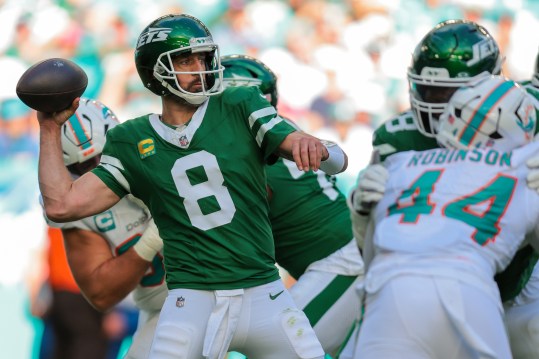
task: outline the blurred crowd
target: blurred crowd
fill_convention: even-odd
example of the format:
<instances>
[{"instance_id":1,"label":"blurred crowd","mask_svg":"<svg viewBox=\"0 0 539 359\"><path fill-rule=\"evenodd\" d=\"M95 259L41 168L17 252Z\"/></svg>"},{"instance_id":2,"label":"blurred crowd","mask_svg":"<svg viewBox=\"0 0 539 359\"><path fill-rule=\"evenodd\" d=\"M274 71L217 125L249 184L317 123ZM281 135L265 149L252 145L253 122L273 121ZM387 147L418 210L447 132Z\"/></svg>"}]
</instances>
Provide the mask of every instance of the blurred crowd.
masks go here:
<instances>
[{"instance_id":1,"label":"blurred crowd","mask_svg":"<svg viewBox=\"0 0 539 359\"><path fill-rule=\"evenodd\" d=\"M346 193L353 184L358 173L370 159L372 131L385 120L409 107L406 72L412 50L426 32L443 19L466 18L485 26L497 41L505 57L504 74L516 80L531 79L539 44L539 39L529 35L539 31L539 1L530 0L187 0L0 0L0 174L0 225L6 234L0 248L0 292L4 305L0 315L4 319L0 325L2 356L13 358L32 358L32 341L40 326L28 312L28 298L37 288L22 285L32 283L45 243L46 230L38 200L37 165L38 141L36 115L16 98L15 89L18 78L32 64L50 57L70 58L88 73L89 83L84 96L100 100L112 109L122 121L141 114L160 111L159 99L144 88L136 72L133 59L134 46L141 29L161 14L185 12L194 15L207 24L220 48L221 55L246 54L258 57L278 75L279 113L295 121L304 130L318 137L338 142L349 155L349 169L339 176L339 187Z\"/></svg>"}]
</instances>

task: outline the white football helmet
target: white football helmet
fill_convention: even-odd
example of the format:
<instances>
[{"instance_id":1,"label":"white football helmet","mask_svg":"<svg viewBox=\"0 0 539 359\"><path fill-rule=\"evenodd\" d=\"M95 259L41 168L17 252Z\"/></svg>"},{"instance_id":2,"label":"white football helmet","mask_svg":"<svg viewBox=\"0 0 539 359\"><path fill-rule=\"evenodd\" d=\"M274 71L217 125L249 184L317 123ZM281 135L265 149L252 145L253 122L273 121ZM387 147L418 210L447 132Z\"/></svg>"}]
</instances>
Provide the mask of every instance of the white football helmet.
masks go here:
<instances>
[{"instance_id":1,"label":"white football helmet","mask_svg":"<svg viewBox=\"0 0 539 359\"><path fill-rule=\"evenodd\" d=\"M84 162L96 156L101 154L104 146L107 131L120 123L114 113L107 107L98 101L85 98L81 98L79 106L74 115L62 125L62 136L61 140L62 144L64 164L67 166Z\"/></svg>"},{"instance_id":2,"label":"white football helmet","mask_svg":"<svg viewBox=\"0 0 539 359\"><path fill-rule=\"evenodd\" d=\"M447 107L440 117L439 131L436 137L439 144L444 147L449 148L465 149L473 147L492 147L501 151L509 151L532 141L535 133L536 123L536 114L532 98L524 89L514 82L504 77L491 75L485 78L474 81L456 91L450 100Z\"/></svg>"}]
</instances>

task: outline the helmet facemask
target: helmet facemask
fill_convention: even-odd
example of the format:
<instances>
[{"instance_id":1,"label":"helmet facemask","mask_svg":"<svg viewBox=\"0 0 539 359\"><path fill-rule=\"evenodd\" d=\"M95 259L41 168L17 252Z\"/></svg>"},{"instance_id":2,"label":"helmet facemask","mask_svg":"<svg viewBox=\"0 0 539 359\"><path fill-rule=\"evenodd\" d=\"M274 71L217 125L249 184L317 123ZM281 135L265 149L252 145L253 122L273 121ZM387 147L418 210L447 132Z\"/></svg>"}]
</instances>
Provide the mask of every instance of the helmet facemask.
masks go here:
<instances>
[{"instance_id":1,"label":"helmet facemask","mask_svg":"<svg viewBox=\"0 0 539 359\"><path fill-rule=\"evenodd\" d=\"M201 38L197 39L191 39L192 46L177 49L165 52L160 55L157 60L154 67L153 76L169 91L173 94L185 100L191 104L198 105L204 102L210 96L220 94L223 90L222 80L224 68L221 66L218 46L212 42L211 38ZM174 69L173 61L177 56L196 53L207 53L205 64L206 64L206 70L200 71L178 71ZM181 87L177 75L198 75L202 87L201 91L195 92L191 92Z\"/></svg>"},{"instance_id":2,"label":"helmet facemask","mask_svg":"<svg viewBox=\"0 0 539 359\"><path fill-rule=\"evenodd\" d=\"M486 71L471 78L448 78L441 79L431 78L422 75L408 74L409 82L409 88L411 108L414 113L417 126L420 132L428 137L434 137L438 131L439 123L439 118L446 108L450 98L458 89L470 81L474 81L483 77L487 77L491 74ZM444 69L434 69L424 68L425 73L432 70L439 71L444 71Z\"/></svg>"}]
</instances>

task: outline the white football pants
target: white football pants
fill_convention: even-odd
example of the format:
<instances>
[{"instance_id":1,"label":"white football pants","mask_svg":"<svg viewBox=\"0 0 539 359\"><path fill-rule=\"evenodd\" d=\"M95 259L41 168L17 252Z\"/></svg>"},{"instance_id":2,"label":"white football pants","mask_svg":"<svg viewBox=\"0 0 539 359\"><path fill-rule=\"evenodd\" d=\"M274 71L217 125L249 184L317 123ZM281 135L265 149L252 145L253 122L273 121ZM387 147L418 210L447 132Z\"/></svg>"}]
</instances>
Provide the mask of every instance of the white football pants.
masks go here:
<instances>
[{"instance_id":1,"label":"white football pants","mask_svg":"<svg viewBox=\"0 0 539 359\"><path fill-rule=\"evenodd\" d=\"M186 289L178 289L170 290L161 312L150 353L151 359L223 359L228 351L239 351L249 358L264 359L320 359L324 357L324 352L315 334L304 313L298 309L290 294L280 279L271 283L247 289L210 291Z\"/></svg>"}]
</instances>

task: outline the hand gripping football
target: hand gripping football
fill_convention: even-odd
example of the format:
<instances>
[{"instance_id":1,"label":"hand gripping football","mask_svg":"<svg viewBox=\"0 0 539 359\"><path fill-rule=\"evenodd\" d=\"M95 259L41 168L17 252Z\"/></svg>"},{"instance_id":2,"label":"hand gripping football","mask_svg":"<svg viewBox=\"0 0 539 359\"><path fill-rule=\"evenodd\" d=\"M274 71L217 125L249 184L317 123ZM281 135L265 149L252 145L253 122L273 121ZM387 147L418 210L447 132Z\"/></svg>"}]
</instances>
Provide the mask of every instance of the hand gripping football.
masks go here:
<instances>
[{"instance_id":1,"label":"hand gripping football","mask_svg":"<svg viewBox=\"0 0 539 359\"><path fill-rule=\"evenodd\" d=\"M34 64L23 73L18 82L16 88L16 92L21 101L31 108L43 112L55 112L65 110L70 106L74 99L81 96L87 87L88 79L86 74L81 67L69 60L60 58L50 58Z\"/></svg>"}]
</instances>

